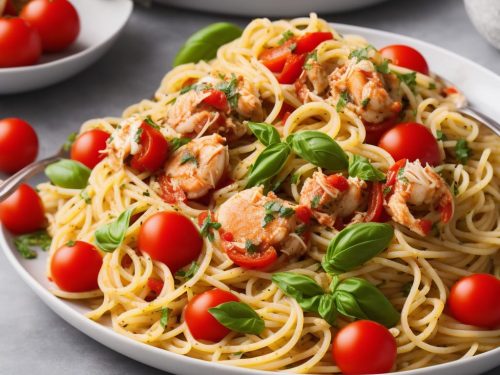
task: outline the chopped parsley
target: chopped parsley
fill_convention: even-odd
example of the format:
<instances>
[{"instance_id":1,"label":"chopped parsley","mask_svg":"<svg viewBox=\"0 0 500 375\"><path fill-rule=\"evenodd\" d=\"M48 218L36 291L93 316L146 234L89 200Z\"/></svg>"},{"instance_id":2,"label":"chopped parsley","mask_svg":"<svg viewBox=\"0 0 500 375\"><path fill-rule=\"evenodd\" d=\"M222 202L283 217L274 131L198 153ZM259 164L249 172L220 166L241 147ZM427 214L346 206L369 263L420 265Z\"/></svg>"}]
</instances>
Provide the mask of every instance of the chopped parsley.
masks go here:
<instances>
[{"instance_id":1,"label":"chopped parsley","mask_svg":"<svg viewBox=\"0 0 500 375\"><path fill-rule=\"evenodd\" d=\"M266 214L262 220L261 225L262 227L266 227L268 224L274 220L274 215L272 214Z\"/></svg>"},{"instance_id":2,"label":"chopped parsley","mask_svg":"<svg viewBox=\"0 0 500 375\"><path fill-rule=\"evenodd\" d=\"M412 73L402 74L396 73L396 74L400 81L404 83L413 91L415 90L416 84L416 72L410 72Z\"/></svg>"},{"instance_id":3,"label":"chopped parsley","mask_svg":"<svg viewBox=\"0 0 500 375\"><path fill-rule=\"evenodd\" d=\"M388 74L390 72L389 67L389 60L385 59L384 60L382 63L375 66L377 71L384 74Z\"/></svg>"},{"instance_id":4,"label":"chopped parsley","mask_svg":"<svg viewBox=\"0 0 500 375\"><path fill-rule=\"evenodd\" d=\"M459 194L457 183L454 180L453 183L451 185L451 190L453 195L456 196Z\"/></svg>"},{"instance_id":5,"label":"chopped parsley","mask_svg":"<svg viewBox=\"0 0 500 375\"><path fill-rule=\"evenodd\" d=\"M306 58L305 63L303 67L305 70L309 70L312 68L312 64L309 61L309 60L318 61L317 52L317 50L314 50L314 51L308 54Z\"/></svg>"},{"instance_id":6,"label":"chopped parsley","mask_svg":"<svg viewBox=\"0 0 500 375\"><path fill-rule=\"evenodd\" d=\"M162 307L161 312L160 324L164 329L168 323L168 319L170 311L168 308L163 308Z\"/></svg>"},{"instance_id":7,"label":"chopped parsley","mask_svg":"<svg viewBox=\"0 0 500 375\"><path fill-rule=\"evenodd\" d=\"M169 143L171 152L173 152L191 141L191 139L189 138L174 138L169 141Z\"/></svg>"},{"instance_id":8,"label":"chopped parsley","mask_svg":"<svg viewBox=\"0 0 500 375\"><path fill-rule=\"evenodd\" d=\"M188 152L186 152L182 155L181 159L180 164L183 165L189 162L193 163L197 166L198 166L198 162L195 156L192 154Z\"/></svg>"},{"instance_id":9,"label":"chopped parsley","mask_svg":"<svg viewBox=\"0 0 500 375\"><path fill-rule=\"evenodd\" d=\"M85 201L86 204L90 204L91 203L91 199L86 190L84 190L79 194L81 198Z\"/></svg>"},{"instance_id":10,"label":"chopped parsley","mask_svg":"<svg viewBox=\"0 0 500 375\"><path fill-rule=\"evenodd\" d=\"M295 43L291 43L293 44L290 44L289 48L291 52L294 52L297 47L297 44Z\"/></svg>"},{"instance_id":11,"label":"chopped parsley","mask_svg":"<svg viewBox=\"0 0 500 375\"><path fill-rule=\"evenodd\" d=\"M294 208L284 206L284 205L277 201L271 201L264 204L265 211L265 215L262 221L262 227L266 226L275 219L275 214L278 214L279 217L286 218L292 216L295 212Z\"/></svg>"},{"instance_id":12,"label":"chopped parsley","mask_svg":"<svg viewBox=\"0 0 500 375\"><path fill-rule=\"evenodd\" d=\"M143 134L143 129L141 128L139 128L135 134L134 137L134 142L136 143L140 143L142 132Z\"/></svg>"},{"instance_id":13,"label":"chopped parsley","mask_svg":"<svg viewBox=\"0 0 500 375\"><path fill-rule=\"evenodd\" d=\"M293 37L295 36L291 30L288 30L282 33L282 38L278 41L278 45L282 45Z\"/></svg>"},{"instance_id":14,"label":"chopped parsley","mask_svg":"<svg viewBox=\"0 0 500 375\"><path fill-rule=\"evenodd\" d=\"M468 146L468 142L464 139L458 139L455 146L455 151L456 157L460 164L466 164L468 160L471 155L471 150Z\"/></svg>"},{"instance_id":15,"label":"chopped parsley","mask_svg":"<svg viewBox=\"0 0 500 375\"><path fill-rule=\"evenodd\" d=\"M297 184L300 178L300 175L296 173L294 174L293 174L291 178L291 182L294 184Z\"/></svg>"},{"instance_id":16,"label":"chopped parsley","mask_svg":"<svg viewBox=\"0 0 500 375\"><path fill-rule=\"evenodd\" d=\"M19 236L15 238L14 243L21 256L26 259L31 259L36 258L37 254L35 250L31 249L34 247L40 247L44 251L48 250L52 241L51 237L47 233L46 231L39 231L30 233Z\"/></svg>"},{"instance_id":17,"label":"chopped parsley","mask_svg":"<svg viewBox=\"0 0 500 375\"><path fill-rule=\"evenodd\" d=\"M407 178L404 176L405 170L405 168L401 168L398 170L397 179L400 181L404 183L408 183L409 182Z\"/></svg>"},{"instance_id":18,"label":"chopped parsley","mask_svg":"<svg viewBox=\"0 0 500 375\"><path fill-rule=\"evenodd\" d=\"M182 277L180 278L190 279L197 273L199 269L199 266L194 260L187 269L188 270L180 270L176 272L175 276Z\"/></svg>"},{"instance_id":19,"label":"chopped parsley","mask_svg":"<svg viewBox=\"0 0 500 375\"><path fill-rule=\"evenodd\" d=\"M342 112L349 101L349 96L347 92L348 91L345 91L341 93L336 105L336 108L337 112Z\"/></svg>"},{"instance_id":20,"label":"chopped parsley","mask_svg":"<svg viewBox=\"0 0 500 375\"><path fill-rule=\"evenodd\" d=\"M311 208L316 208L320 205L319 204L321 197L319 195L315 195L311 201Z\"/></svg>"},{"instance_id":21,"label":"chopped parsley","mask_svg":"<svg viewBox=\"0 0 500 375\"><path fill-rule=\"evenodd\" d=\"M303 234L307 229L307 225L303 224L301 224L297 226L295 230L295 233L299 235L299 236Z\"/></svg>"},{"instance_id":22,"label":"chopped parsley","mask_svg":"<svg viewBox=\"0 0 500 375\"><path fill-rule=\"evenodd\" d=\"M232 108L236 108L238 103L239 94L237 89L238 83L238 81L236 77L233 72L231 81L225 81L220 83L215 86L215 89L222 91L225 95L227 100L231 107Z\"/></svg>"},{"instance_id":23,"label":"chopped parsley","mask_svg":"<svg viewBox=\"0 0 500 375\"><path fill-rule=\"evenodd\" d=\"M143 192L142 195L148 197L150 197L150 193L149 190L147 190Z\"/></svg>"},{"instance_id":24,"label":"chopped parsley","mask_svg":"<svg viewBox=\"0 0 500 375\"><path fill-rule=\"evenodd\" d=\"M440 130L437 130L436 132L436 136L437 140L443 141L447 140L447 136Z\"/></svg>"},{"instance_id":25,"label":"chopped parsley","mask_svg":"<svg viewBox=\"0 0 500 375\"><path fill-rule=\"evenodd\" d=\"M392 187L391 186L387 186L385 187L384 187L383 191L383 195L385 196L391 192L392 191Z\"/></svg>"},{"instance_id":26,"label":"chopped parsley","mask_svg":"<svg viewBox=\"0 0 500 375\"><path fill-rule=\"evenodd\" d=\"M434 82L430 82L428 86L428 89L432 90L436 89L436 84Z\"/></svg>"},{"instance_id":27,"label":"chopped parsley","mask_svg":"<svg viewBox=\"0 0 500 375\"><path fill-rule=\"evenodd\" d=\"M361 103L362 108L366 108L370 102L371 98L367 97L368 98L363 99Z\"/></svg>"},{"instance_id":28,"label":"chopped parsley","mask_svg":"<svg viewBox=\"0 0 500 375\"><path fill-rule=\"evenodd\" d=\"M76 242L72 240L69 240L65 245L69 247L71 247L75 246Z\"/></svg>"},{"instance_id":29,"label":"chopped parsley","mask_svg":"<svg viewBox=\"0 0 500 375\"><path fill-rule=\"evenodd\" d=\"M160 126L155 123L152 119L151 116L148 115L144 120L147 124L157 130L160 130Z\"/></svg>"},{"instance_id":30,"label":"chopped parsley","mask_svg":"<svg viewBox=\"0 0 500 375\"><path fill-rule=\"evenodd\" d=\"M349 59L354 58L356 58L358 62L362 60L366 60L370 57L368 55L370 50L377 50L371 45L365 46L367 47L357 49L351 52L349 56Z\"/></svg>"},{"instance_id":31,"label":"chopped parsley","mask_svg":"<svg viewBox=\"0 0 500 375\"><path fill-rule=\"evenodd\" d=\"M253 253L257 252L258 248L258 247L249 240L247 239L245 242L245 248L248 253Z\"/></svg>"},{"instance_id":32,"label":"chopped parsley","mask_svg":"<svg viewBox=\"0 0 500 375\"><path fill-rule=\"evenodd\" d=\"M77 137L78 133L74 132L70 134L69 134L63 146L64 151L68 152L71 148L73 144Z\"/></svg>"},{"instance_id":33,"label":"chopped parsley","mask_svg":"<svg viewBox=\"0 0 500 375\"><path fill-rule=\"evenodd\" d=\"M213 242L214 238L214 233L213 235L212 229L217 230L221 228L221 224L219 222L213 221L212 222L211 212L209 211L201 226L200 231L202 235L203 236L208 238L210 242Z\"/></svg>"}]
</instances>

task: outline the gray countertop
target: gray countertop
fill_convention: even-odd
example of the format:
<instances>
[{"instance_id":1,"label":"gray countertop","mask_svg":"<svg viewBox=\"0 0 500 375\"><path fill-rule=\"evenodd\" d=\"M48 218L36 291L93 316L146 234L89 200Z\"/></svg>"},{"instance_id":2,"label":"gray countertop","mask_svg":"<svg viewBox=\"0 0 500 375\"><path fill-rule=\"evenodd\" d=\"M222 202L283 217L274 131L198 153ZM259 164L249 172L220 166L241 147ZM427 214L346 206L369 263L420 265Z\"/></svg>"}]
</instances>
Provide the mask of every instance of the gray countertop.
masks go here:
<instances>
[{"instance_id":1,"label":"gray countertop","mask_svg":"<svg viewBox=\"0 0 500 375\"><path fill-rule=\"evenodd\" d=\"M244 25L249 19L196 13L157 6L148 9L137 6L122 35L110 52L94 65L77 76L63 83L35 92L12 96L0 96L0 118L14 116L23 118L33 124L41 140L41 157L46 155L65 140L67 134L78 129L81 123L90 118L117 115L127 106L151 95L157 87L179 46L192 32L209 23L224 19ZM63 321L42 303L7 263L5 256L0 254L0 362L0 374L32 375L37 374L65 375L102 374L165 374L160 371L131 360L97 343ZM320 15L330 21L376 28L412 36L441 46L464 56L500 74L500 52L487 44L473 28L467 17L461 0L440 0L400 1L394 0L364 10L338 15ZM500 368L488 374L500 374Z\"/></svg>"}]
</instances>

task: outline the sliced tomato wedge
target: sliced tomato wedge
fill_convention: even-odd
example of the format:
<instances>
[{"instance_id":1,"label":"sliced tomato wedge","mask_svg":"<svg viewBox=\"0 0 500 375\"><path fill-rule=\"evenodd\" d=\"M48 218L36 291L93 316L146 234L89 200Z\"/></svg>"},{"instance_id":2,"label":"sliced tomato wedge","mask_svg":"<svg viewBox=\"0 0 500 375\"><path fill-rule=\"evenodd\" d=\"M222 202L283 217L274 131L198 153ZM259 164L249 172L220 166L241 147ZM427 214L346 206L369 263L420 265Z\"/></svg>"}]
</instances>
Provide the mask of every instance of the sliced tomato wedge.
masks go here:
<instances>
[{"instance_id":1,"label":"sliced tomato wedge","mask_svg":"<svg viewBox=\"0 0 500 375\"><path fill-rule=\"evenodd\" d=\"M394 115L394 116L387 119L379 123L363 122L366 130L366 134L365 143L371 144L373 145L377 145L379 141L383 134L395 126L398 120L398 115Z\"/></svg>"},{"instance_id":2,"label":"sliced tomato wedge","mask_svg":"<svg viewBox=\"0 0 500 375\"><path fill-rule=\"evenodd\" d=\"M260 269L265 268L271 265L276 261L278 257L277 252L273 246L269 247L262 251L257 251L250 253L245 250L230 243L223 243L223 247L224 247L229 258L237 265L243 268L250 269Z\"/></svg>"},{"instance_id":3,"label":"sliced tomato wedge","mask_svg":"<svg viewBox=\"0 0 500 375\"><path fill-rule=\"evenodd\" d=\"M213 107L218 110L225 112L229 111L229 106L226 95L222 91L214 89L210 89L204 92L208 93L207 92L210 94L204 100L203 98L203 103L204 103Z\"/></svg>"},{"instance_id":4,"label":"sliced tomato wedge","mask_svg":"<svg viewBox=\"0 0 500 375\"><path fill-rule=\"evenodd\" d=\"M162 280L156 278L152 278L150 277L147 282L147 285L151 290L153 292L157 295L159 295L163 289L164 283Z\"/></svg>"},{"instance_id":5,"label":"sliced tomato wedge","mask_svg":"<svg viewBox=\"0 0 500 375\"><path fill-rule=\"evenodd\" d=\"M347 190L349 189L349 185L348 181L344 176L336 174L332 175L329 175L326 179L326 180L329 185L342 192Z\"/></svg>"},{"instance_id":6,"label":"sliced tomato wedge","mask_svg":"<svg viewBox=\"0 0 500 375\"><path fill-rule=\"evenodd\" d=\"M402 159L398 161L395 164L390 167L387 173L386 186L392 186L395 184L397 176L399 169L403 168L406 165L407 159Z\"/></svg>"},{"instance_id":7,"label":"sliced tomato wedge","mask_svg":"<svg viewBox=\"0 0 500 375\"><path fill-rule=\"evenodd\" d=\"M308 225L313 215L312 211L309 207L300 205L302 206L298 206L295 210L296 217L302 222Z\"/></svg>"},{"instance_id":8,"label":"sliced tomato wedge","mask_svg":"<svg viewBox=\"0 0 500 375\"><path fill-rule=\"evenodd\" d=\"M367 214L364 219L365 222L383 222L383 211L384 213L383 202L384 199L383 194L383 184L379 182L373 182L370 192L369 200L369 204Z\"/></svg>"},{"instance_id":9,"label":"sliced tomato wedge","mask_svg":"<svg viewBox=\"0 0 500 375\"><path fill-rule=\"evenodd\" d=\"M170 177L166 176L167 175L162 175L158 180L161 190L161 197L165 202L170 204L174 204L178 202L183 202L187 200L187 198L183 190L178 187L174 186L171 181Z\"/></svg>"},{"instance_id":10,"label":"sliced tomato wedge","mask_svg":"<svg viewBox=\"0 0 500 375\"><path fill-rule=\"evenodd\" d=\"M296 47L293 53L299 54L303 54L311 52L320 44L325 41L334 39L332 32L314 32L312 33L308 33L299 38L296 42Z\"/></svg>"},{"instance_id":11,"label":"sliced tomato wedge","mask_svg":"<svg viewBox=\"0 0 500 375\"><path fill-rule=\"evenodd\" d=\"M264 65L270 70L275 73L281 72L289 56L293 55L290 47L294 40L290 39L281 46L272 48L265 49L261 54L259 58Z\"/></svg>"},{"instance_id":12,"label":"sliced tomato wedge","mask_svg":"<svg viewBox=\"0 0 500 375\"><path fill-rule=\"evenodd\" d=\"M140 172L147 171L154 172L162 167L168 157L169 147L167 140L163 136L160 131L156 129L144 122L140 126L142 132L140 139L141 148L139 152L133 156L130 163L133 168Z\"/></svg>"},{"instance_id":13,"label":"sliced tomato wedge","mask_svg":"<svg viewBox=\"0 0 500 375\"><path fill-rule=\"evenodd\" d=\"M304 61L305 63L306 54L297 55L293 54L287 58L284 66L282 71L278 76L278 82L282 84L291 84L295 82L299 77L303 69Z\"/></svg>"}]
</instances>

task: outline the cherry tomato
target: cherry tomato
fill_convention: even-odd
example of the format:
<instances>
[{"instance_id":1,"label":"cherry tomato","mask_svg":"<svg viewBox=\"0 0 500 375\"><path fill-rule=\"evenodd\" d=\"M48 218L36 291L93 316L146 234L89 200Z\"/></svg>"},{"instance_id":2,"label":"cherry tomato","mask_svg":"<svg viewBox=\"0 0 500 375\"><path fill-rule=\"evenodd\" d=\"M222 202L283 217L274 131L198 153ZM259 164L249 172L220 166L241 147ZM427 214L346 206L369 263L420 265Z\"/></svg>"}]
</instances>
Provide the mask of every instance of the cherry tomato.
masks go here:
<instances>
[{"instance_id":1,"label":"cherry tomato","mask_svg":"<svg viewBox=\"0 0 500 375\"><path fill-rule=\"evenodd\" d=\"M164 286L164 282L161 280L154 278L149 278L147 282L147 285L156 296L160 294Z\"/></svg>"},{"instance_id":2,"label":"cherry tomato","mask_svg":"<svg viewBox=\"0 0 500 375\"><path fill-rule=\"evenodd\" d=\"M94 290L98 288L98 275L102 265L102 257L96 248L92 245L86 242L80 241L70 242L56 250L51 260L50 268L52 279L60 289L69 292L82 292Z\"/></svg>"},{"instance_id":3,"label":"cherry tomato","mask_svg":"<svg viewBox=\"0 0 500 375\"><path fill-rule=\"evenodd\" d=\"M441 158L439 148L437 141L429 130L423 125L416 123L400 123L385 133L380 140L378 145L389 153L396 161L405 158L411 161L419 160L424 165L428 163L433 166L440 164Z\"/></svg>"},{"instance_id":4,"label":"cherry tomato","mask_svg":"<svg viewBox=\"0 0 500 375\"><path fill-rule=\"evenodd\" d=\"M275 73L281 72L287 60L292 54L290 47L293 42L292 40L289 40L282 45L278 47L265 49L261 54L259 58L263 64L270 70Z\"/></svg>"},{"instance_id":5,"label":"cherry tomato","mask_svg":"<svg viewBox=\"0 0 500 375\"><path fill-rule=\"evenodd\" d=\"M27 22L19 18L0 18L0 68L25 66L35 64L39 59L42 51L42 47L40 37L36 30Z\"/></svg>"},{"instance_id":6,"label":"cherry tomato","mask_svg":"<svg viewBox=\"0 0 500 375\"><path fill-rule=\"evenodd\" d=\"M138 247L140 251L147 253L154 259L164 263L174 272L196 260L200 254L203 246L203 239L194 224L185 216L176 212L159 212L148 218L142 225L139 232L138 243Z\"/></svg>"},{"instance_id":7,"label":"cherry tomato","mask_svg":"<svg viewBox=\"0 0 500 375\"><path fill-rule=\"evenodd\" d=\"M23 234L33 232L43 228L46 222L45 217L43 203L35 190L28 185L22 184L14 193L5 200L0 203L0 221L8 230L15 234Z\"/></svg>"},{"instance_id":8,"label":"cherry tomato","mask_svg":"<svg viewBox=\"0 0 500 375\"><path fill-rule=\"evenodd\" d=\"M278 259L277 252L274 247L268 247L267 249L260 251L256 251L251 253L239 247L229 243L223 243L223 245L229 258L237 265L243 268L250 269L261 269L267 267L271 265Z\"/></svg>"},{"instance_id":9,"label":"cherry tomato","mask_svg":"<svg viewBox=\"0 0 500 375\"><path fill-rule=\"evenodd\" d=\"M160 185L161 193L161 198L167 203L174 204L178 202L183 202L187 200L185 192L178 186L171 183L171 178L165 174L160 176L158 180Z\"/></svg>"},{"instance_id":10,"label":"cherry tomato","mask_svg":"<svg viewBox=\"0 0 500 375\"><path fill-rule=\"evenodd\" d=\"M207 104L213 107L218 110L225 112L229 110L229 105L226 96L222 91L214 89L211 89L206 91L210 94L204 100L203 98L203 103Z\"/></svg>"},{"instance_id":11,"label":"cherry tomato","mask_svg":"<svg viewBox=\"0 0 500 375\"><path fill-rule=\"evenodd\" d=\"M66 0L32 0L23 8L20 14L21 18L29 22L39 33L41 38L43 49L46 52L58 52L64 50L75 41L80 31L80 22L78 14L76 10L70 2Z\"/></svg>"},{"instance_id":12,"label":"cherry tomato","mask_svg":"<svg viewBox=\"0 0 500 375\"><path fill-rule=\"evenodd\" d=\"M500 326L500 299L497 297L500 296L500 280L489 274L473 274L473 275L462 278L453 285L448 298L448 304L451 314L454 318L462 323L490 329Z\"/></svg>"},{"instance_id":13,"label":"cherry tomato","mask_svg":"<svg viewBox=\"0 0 500 375\"><path fill-rule=\"evenodd\" d=\"M31 163L36 159L38 152L38 138L33 128L26 122L17 118L7 118L0 120L0 171L7 173L14 173Z\"/></svg>"},{"instance_id":14,"label":"cherry tomato","mask_svg":"<svg viewBox=\"0 0 500 375\"><path fill-rule=\"evenodd\" d=\"M153 172L162 167L168 157L169 147L167 140L163 136L160 131L156 129L144 122L141 126L142 132L140 138L140 143L141 147L139 152L132 157L131 162L131 166L135 169L141 172L146 171Z\"/></svg>"},{"instance_id":15,"label":"cherry tomato","mask_svg":"<svg viewBox=\"0 0 500 375\"><path fill-rule=\"evenodd\" d=\"M397 123L398 115L395 115L379 123L375 123L363 122L365 126L366 132L365 143L376 145L385 132L394 127Z\"/></svg>"},{"instance_id":16,"label":"cherry tomato","mask_svg":"<svg viewBox=\"0 0 500 375\"><path fill-rule=\"evenodd\" d=\"M413 48L409 46L403 45L391 45L383 48L379 51L381 55L387 59L391 60L393 64L413 70L421 73L427 75L429 74L429 70L428 65L425 59L420 52Z\"/></svg>"},{"instance_id":17,"label":"cherry tomato","mask_svg":"<svg viewBox=\"0 0 500 375\"><path fill-rule=\"evenodd\" d=\"M349 185L348 181L344 176L336 174L332 175L329 175L326 179L326 180L329 185L342 192L347 190L349 189Z\"/></svg>"},{"instance_id":18,"label":"cherry tomato","mask_svg":"<svg viewBox=\"0 0 500 375\"><path fill-rule=\"evenodd\" d=\"M390 372L396 360L396 352L397 348L396 341L387 328L376 322L365 320L361 320L349 324L338 332L333 341L333 346L332 353L334 361L344 374L374 374Z\"/></svg>"},{"instance_id":19,"label":"cherry tomato","mask_svg":"<svg viewBox=\"0 0 500 375\"><path fill-rule=\"evenodd\" d=\"M308 53L313 51L318 45L325 41L334 39L332 32L314 32L312 33L308 33L297 39L296 44L296 48L294 49L294 53L299 55L300 54Z\"/></svg>"},{"instance_id":20,"label":"cherry tomato","mask_svg":"<svg viewBox=\"0 0 500 375\"><path fill-rule=\"evenodd\" d=\"M384 212L383 205L384 198L383 197L383 188L382 183L378 182L373 182L370 192L369 199L369 204L367 214L364 219L365 222L381 222L383 213Z\"/></svg>"},{"instance_id":21,"label":"cherry tomato","mask_svg":"<svg viewBox=\"0 0 500 375\"><path fill-rule=\"evenodd\" d=\"M305 63L306 54L299 55L291 54L287 59L284 66L282 71L278 76L278 82L282 84L291 84L295 82L299 77L303 69L304 61Z\"/></svg>"},{"instance_id":22,"label":"cherry tomato","mask_svg":"<svg viewBox=\"0 0 500 375\"><path fill-rule=\"evenodd\" d=\"M93 169L99 162L105 158L106 154L102 152L106 149L107 141L110 136L110 134L104 131L97 129L92 129L79 135L71 147L71 159L78 161L87 166L88 168Z\"/></svg>"},{"instance_id":23,"label":"cherry tomato","mask_svg":"<svg viewBox=\"0 0 500 375\"><path fill-rule=\"evenodd\" d=\"M277 117L282 123L283 125L287 120L288 118L291 114L296 108L285 102L283 102L282 106L279 113Z\"/></svg>"},{"instance_id":24,"label":"cherry tomato","mask_svg":"<svg viewBox=\"0 0 500 375\"><path fill-rule=\"evenodd\" d=\"M302 206L298 206L295 211L296 217L302 222L308 225L313 214L311 209L309 207L300 205Z\"/></svg>"},{"instance_id":25,"label":"cherry tomato","mask_svg":"<svg viewBox=\"0 0 500 375\"><path fill-rule=\"evenodd\" d=\"M239 299L232 293L218 289L212 289L196 296L189 302L186 308L184 317L189 330L195 339L217 342L224 338L231 330L221 324L210 314L209 309L218 306L223 303L234 301L239 303Z\"/></svg>"}]
</instances>

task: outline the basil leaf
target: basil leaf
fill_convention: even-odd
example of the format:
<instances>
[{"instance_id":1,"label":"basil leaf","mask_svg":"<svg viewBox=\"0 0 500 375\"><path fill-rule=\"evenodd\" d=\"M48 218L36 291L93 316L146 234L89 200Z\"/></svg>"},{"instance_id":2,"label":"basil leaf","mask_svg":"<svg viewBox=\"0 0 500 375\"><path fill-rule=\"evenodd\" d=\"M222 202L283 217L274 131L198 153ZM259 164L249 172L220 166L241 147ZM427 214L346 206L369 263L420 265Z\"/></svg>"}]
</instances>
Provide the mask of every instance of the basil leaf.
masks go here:
<instances>
[{"instance_id":1,"label":"basil leaf","mask_svg":"<svg viewBox=\"0 0 500 375\"><path fill-rule=\"evenodd\" d=\"M241 36L242 32L241 28L233 24L224 22L220 22L209 25L191 35L184 45L180 49L174 59L173 64L174 67L179 65L193 62L195 63L201 60L208 61L216 57L216 54L219 47L234 40Z\"/></svg>"},{"instance_id":2,"label":"basil leaf","mask_svg":"<svg viewBox=\"0 0 500 375\"><path fill-rule=\"evenodd\" d=\"M170 152L172 153L176 151L178 149L191 141L191 139L189 138L184 138L180 137L182 138L174 138L169 141L170 148Z\"/></svg>"},{"instance_id":3,"label":"basil leaf","mask_svg":"<svg viewBox=\"0 0 500 375\"><path fill-rule=\"evenodd\" d=\"M114 221L104 225L98 228L95 233L95 240L98 247L102 250L106 252L113 252L117 248L118 248L123 241L126 232L129 226L130 220L133 210L134 209L128 209L120 214L120 216Z\"/></svg>"},{"instance_id":4,"label":"basil leaf","mask_svg":"<svg viewBox=\"0 0 500 375\"><path fill-rule=\"evenodd\" d=\"M51 244L52 239L45 230L38 231L18 236L14 239L14 244L21 256L26 259L33 259L37 257L37 252L31 248L36 247L40 247L43 251L47 251Z\"/></svg>"},{"instance_id":5,"label":"basil leaf","mask_svg":"<svg viewBox=\"0 0 500 375\"><path fill-rule=\"evenodd\" d=\"M456 159L458 160L460 164L466 164L468 160L471 155L471 151L469 147L468 146L468 142L464 139L460 139L456 141L455 149Z\"/></svg>"},{"instance_id":6,"label":"basil leaf","mask_svg":"<svg viewBox=\"0 0 500 375\"><path fill-rule=\"evenodd\" d=\"M160 324L164 329L168 323L168 319L170 311L171 310L167 308L163 308L162 307L161 312Z\"/></svg>"},{"instance_id":7,"label":"basil leaf","mask_svg":"<svg viewBox=\"0 0 500 375\"><path fill-rule=\"evenodd\" d=\"M321 297L318 309L318 312L321 317L331 325L334 325L337 315L337 310L335 304L335 298L330 294L325 294L321 296Z\"/></svg>"},{"instance_id":8,"label":"basil leaf","mask_svg":"<svg viewBox=\"0 0 500 375\"><path fill-rule=\"evenodd\" d=\"M258 157L250 171L249 179L246 188L268 183L270 179L279 173L284 166L291 150L289 146L285 143L277 143L266 147Z\"/></svg>"},{"instance_id":9,"label":"basil leaf","mask_svg":"<svg viewBox=\"0 0 500 375\"><path fill-rule=\"evenodd\" d=\"M307 161L319 167L333 171L345 170L348 166L348 157L339 145L330 136L318 131L302 131L293 135L291 142L294 152Z\"/></svg>"},{"instance_id":10,"label":"basil leaf","mask_svg":"<svg viewBox=\"0 0 500 375\"><path fill-rule=\"evenodd\" d=\"M335 274L346 272L351 270L363 264L387 248L394 235L394 230L391 225L383 223L373 223L360 223L351 225L339 232L330 243L327 249L327 252L322 261L322 266L328 273Z\"/></svg>"},{"instance_id":11,"label":"basil leaf","mask_svg":"<svg viewBox=\"0 0 500 375\"><path fill-rule=\"evenodd\" d=\"M290 272L282 272L273 274L272 279L285 294L297 300L297 301L304 311L318 312L321 297L324 293L322 287L316 283L313 279L307 276Z\"/></svg>"},{"instance_id":12,"label":"basil leaf","mask_svg":"<svg viewBox=\"0 0 500 375\"><path fill-rule=\"evenodd\" d=\"M248 126L252 132L257 138L260 142L266 146L269 146L273 144L278 143L281 141L279 134L275 127L266 123L248 122Z\"/></svg>"},{"instance_id":13,"label":"basil leaf","mask_svg":"<svg viewBox=\"0 0 500 375\"><path fill-rule=\"evenodd\" d=\"M67 159L63 159L46 167L45 173L49 179L54 185L65 188L76 189L82 189L86 187L91 173L91 170L80 162Z\"/></svg>"},{"instance_id":14,"label":"basil leaf","mask_svg":"<svg viewBox=\"0 0 500 375\"><path fill-rule=\"evenodd\" d=\"M380 290L372 284L365 280L360 278L349 278L340 282L337 286L333 294L335 298L335 303L338 311L344 315L359 319L369 319L375 321L388 327L392 327L397 324L400 318L400 314Z\"/></svg>"},{"instance_id":15,"label":"basil leaf","mask_svg":"<svg viewBox=\"0 0 500 375\"><path fill-rule=\"evenodd\" d=\"M264 330L265 326L263 319L249 306L246 303L230 301L232 302L223 303L213 308L208 309L209 313L220 323L224 326L236 332L254 334L258 335Z\"/></svg>"},{"instance_id":16,"label":"basil leaf","mask_svg":"<svg viewBox=\"0 0 500 375\"><path fill-rule=\"evenodd\" d=\"M367 158L359 155L352 155L354 156L350 159L348 171L350 177L357 177L363 180L368 181L382 181L386 178L384 173L377 169L369 162Z\"/></svg>"},{"instance_id":17,"label":"basil leaf","mask_svg":"<svg viewBox=\"0 0 500 375\"><path fill-rule=\"evenodd\" d=\"M303 311L308 312L313 312L318 313L319 311L321 300L324 295L314 295L316 296L308 297L303 297L302 299L298 300L296 299L299 305L302 309Z\"/></svg>"}]
</instances>

